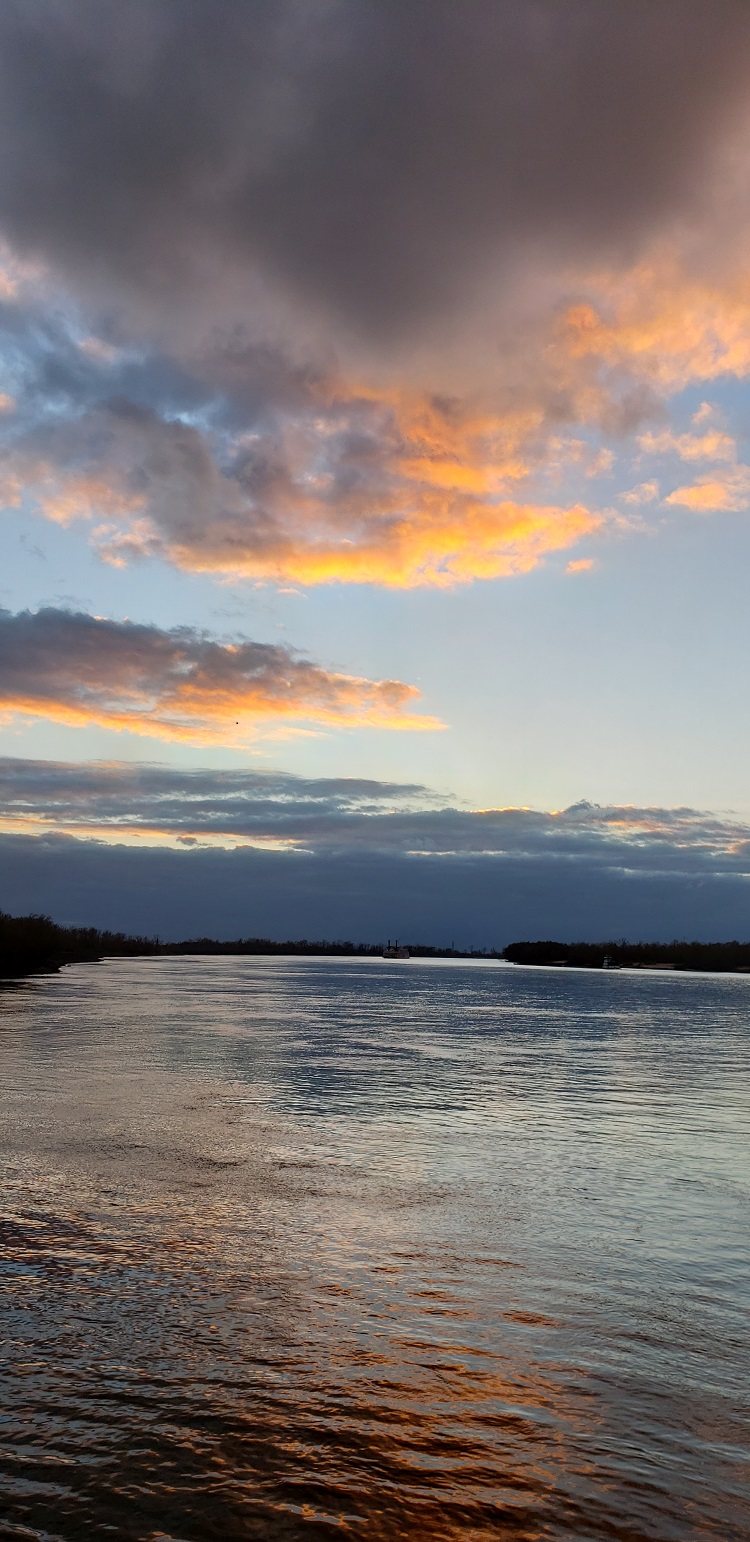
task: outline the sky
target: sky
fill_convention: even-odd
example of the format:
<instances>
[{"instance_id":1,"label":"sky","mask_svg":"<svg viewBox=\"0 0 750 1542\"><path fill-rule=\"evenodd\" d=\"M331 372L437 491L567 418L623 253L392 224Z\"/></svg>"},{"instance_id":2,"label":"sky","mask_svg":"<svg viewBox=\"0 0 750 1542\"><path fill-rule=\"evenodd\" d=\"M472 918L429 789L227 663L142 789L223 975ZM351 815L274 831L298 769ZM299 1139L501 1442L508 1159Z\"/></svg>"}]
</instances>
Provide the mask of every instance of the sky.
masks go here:
<instances>
[{"instance_id":1,"label":"sky","mask_svg":"<svg viewBox=\"0 0 750 1542\"><path fill-rule=\"evenodd\" d=\"M748 706L750 519L750 9L739 0L461 0L8 0L0 10L0 552L0 907L164 935L352 936L495 947L522 936L750 936L750 717Z\"/></svg>"}]
</instances>

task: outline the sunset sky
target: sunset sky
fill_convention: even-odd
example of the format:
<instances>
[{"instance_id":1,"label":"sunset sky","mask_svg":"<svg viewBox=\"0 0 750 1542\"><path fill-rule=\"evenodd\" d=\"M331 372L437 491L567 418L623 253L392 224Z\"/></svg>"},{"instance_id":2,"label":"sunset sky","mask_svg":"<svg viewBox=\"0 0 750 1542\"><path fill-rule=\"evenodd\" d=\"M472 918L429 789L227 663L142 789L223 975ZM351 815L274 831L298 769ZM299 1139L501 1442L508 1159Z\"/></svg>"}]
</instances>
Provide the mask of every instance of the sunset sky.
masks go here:
<instances>
[{"instance_id":1,"label":"sunset sky","mask_svg":"<svg viewBox=\"0 0 750 1542\"><path fill-rule=\"evenodd\" d=\"M182 933L415 937L492 947L517 935L750 935L750 178L750 5L733 0L218 0L8 0L0 11L0 438L4 530L0 574L0 907L51 910L56 919Z\"/></svg>"}]
</instances>

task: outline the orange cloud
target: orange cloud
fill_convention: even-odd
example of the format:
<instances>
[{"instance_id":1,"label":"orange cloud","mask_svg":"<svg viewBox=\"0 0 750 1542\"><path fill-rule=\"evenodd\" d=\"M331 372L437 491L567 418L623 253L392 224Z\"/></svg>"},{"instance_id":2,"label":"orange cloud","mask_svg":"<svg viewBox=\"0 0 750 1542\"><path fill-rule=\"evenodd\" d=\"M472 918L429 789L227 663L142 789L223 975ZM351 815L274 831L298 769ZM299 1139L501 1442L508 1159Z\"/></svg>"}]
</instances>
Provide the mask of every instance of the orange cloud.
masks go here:
<instances>
[{"instance_id":1,"label":"orange cloud","mask_svg":"<svg viewBox=\"0 0 750 1542\"><path fill-rule=\"evenodd\" d=\"M558 332L557 349L573 361L589 360L633 371L667 393L677 391L694 382L714 380L725 374L744 379L750 372L750 271L742 267L716 280L691 276L676 250L664 247L624 274L597 274L586 283L591 298L567 308Z\"/></svg>"},{"instance_id":2,"label":"orange cloud","mask_svg":"<svg viewBox=\"0 0 750 1542\"><path fill-rule=\"evenodd\" d=\"M327 670L283 647L249 642L218 643L187 627L168 631L47 608L35 614L0 612L0 712L10 716L32 716L75 726L90 724L173 740L241 745L260 731L275 725L365 726L425 730L442 726L434 719L412 711L419 694L416 688L399 681L374 681Z\"/></svg>"},{"instance_id":3,"label":"orange cloud","mask_svg":"<svg viewBox=\"0 0 750 1542\"><path fill-rule=\"evenodd\" d=\"M568 562L566 569L566 573L573 575L590 571L596 566L595 561L591 558L585 558Z\"/></svg>"},{"instance_id":4,"label":"orange cloud","mask_svg":"<svg viewBox=\"0 0 750 1542\"><path fill-rule=\"evenodd\" d=\"M301 538L265 552L229 553L221 547L170 545L169 554L178 565L189 570L237 574L314 584L336 581L370 583L406 588L427 585L446 587L473 579L506 576L529 571L549 552L569 547L601 525L601 519L580 505L569 508L505 502L492 506L470 497L421 494L420 506L405 517L384 521L382 527L356 541L345 537L336 542Z\"/></svg>"},{"instance_id":5,"label":"orange cloud","mask_svg":"<svg viewBox=\"0 0 750 1542\"><path fill-rule=\"evenodd\" d=\"M722 462L730 462L736 459L737 449L736 442L732 436L715 428L700 435L686 433L679 435L667 430L660 433L648 432L640 436L638 440L639 446L644 453L659 454L677 454L679 458L689 462L697 462L703 460L716 460Z\"/></svg>"},{"instance_id":6,"label":"orange cloud","mask_svg":"<svg viewBox=\"0 0 750 1542\"><path fill-rule=\"evenodd\" d=\"M529 477L543 420L539 410L504 415L472 414L463 406L418 395L353 388L329 393L302 412L235 440L232 463L221 468L205 435L193 426L107 406L60 434L45 459L18 450L8 459L6 501L18 501L21 488L34 493L42 513L58 523L99 517L93 540L107 561L121 564L139 555L162 554L184 570L296 583L361 582L407 588L422 585L442 586L529 571L546 553L564 549L598 528L603 519L582 505L517 496L518 483ZM575 441L575 460L584 461L586 447Z\"/></svg>"},{"instance_id":7,"label":"orange cloud","mask_svg":"<svg viewBox=\"0 0 750 1542\"><path fill-rule=\"evenodd\" d=\"M413 388L394 388L322 374L296 396L272 396L247 432L203 428L115 399L67 421L44 422L11 443L3 475L5 504L16 507L24 495L33 497L44 516L64 526L82 518L92 523L91 540L105 561L119 566L141 556L161 555L183 570L283 584L364 583L400 588L448 586L528 572L549 553L568 550L613 518L589 505L589 497L562 496L558 486L610 472L614 453L571 429L609 422L625 400L623 425L639 427L655 391L665 397L693 381L750 373L750 278L738 269L726 280L691 277L676 251L663 248L625 273L600 273L577 281L582 297L552 329L540 322L508 365L491 408L488 394L465 400ZM704 402L687 434L665 429L641 431L637 446L645 456L673 454L690 464L715 461L719 470L669 495L671 505L704 510L746 506L734 438L717 422L715 409ZM658 499L658 482L644 470L645 480L620 496L625 504L646 504ZM628 392L636 400L629 420Z\"/></svg>"},{"instance_id":8,"label":"orange cloud","mask_svg":"<svg viewBox=\"0 0 750 1542\"><path fill-rule=\"evenodd\" d=\"M701 478L694 484L677 488L664 500L669 505L685 507L698 513L725 512L742 512L750 508L750 467L739 466L724 475L709 474Z\"/></svg>"}]
</instances>

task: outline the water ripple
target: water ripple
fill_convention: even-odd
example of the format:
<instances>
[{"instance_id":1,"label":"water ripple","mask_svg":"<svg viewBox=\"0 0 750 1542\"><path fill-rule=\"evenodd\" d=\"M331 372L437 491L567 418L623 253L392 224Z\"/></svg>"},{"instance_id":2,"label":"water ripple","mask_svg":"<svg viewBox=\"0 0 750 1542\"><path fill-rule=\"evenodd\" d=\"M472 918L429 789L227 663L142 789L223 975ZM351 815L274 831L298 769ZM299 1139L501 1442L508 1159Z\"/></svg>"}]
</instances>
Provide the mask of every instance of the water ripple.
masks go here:
<instances>
[{"instance_id":1,"label":"water ripple","mask_svg":"<svg viewBox=\"0 0 750 1542\"><path fill-rule=\"evenodd\" d=\"M175 1542L220 1538L547 1539L747 1542L749 1513L747 1292L750 980L635 976L345 960L190 959L83 965L0 998L4 1088L0 1106L0 1312L5 1349L0 1377L0 1536L67 1542L88 1535Z\"/></svg>"}]
</instances>

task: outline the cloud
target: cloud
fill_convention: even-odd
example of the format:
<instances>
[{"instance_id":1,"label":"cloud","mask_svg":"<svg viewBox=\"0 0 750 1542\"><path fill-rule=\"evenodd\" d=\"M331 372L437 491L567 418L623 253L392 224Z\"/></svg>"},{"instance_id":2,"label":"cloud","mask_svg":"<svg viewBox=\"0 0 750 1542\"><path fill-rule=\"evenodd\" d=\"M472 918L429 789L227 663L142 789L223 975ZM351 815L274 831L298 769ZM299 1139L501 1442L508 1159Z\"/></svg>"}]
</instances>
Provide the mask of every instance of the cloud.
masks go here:
<instances>
[{"instance_id":1,"label":"cloud","mask_svg":"<svg viewBox=\"0 0 750 1542\"><path fill-rule=\"evenodd\" d=\"M744 511L750 504L750 468L737 464L737 443L733 436L712 425L705 432L676 434L671 430L643 433L638 440L639 448L646 454L673 455L686 462L718 461L719 467L703 473L693 484L676 488L664 500L665 505L683 507L699 513ZM704 427L713 413L705 402L693 417L694 426ZM646 501L641 495L650 486L658 491L658 484L653 482L624 495L627 502Z\"/></svg>"},{"instance_id":2,"label":"cloud","mask_svg":"<svg viewBox=\"0 0 750 1542\"><path fill-rule=\"evenodd\" d=\"M281 844L308 843L310 839L336 842L337 833L364 818L363 830L376 830L372 816L396 812L403 815L426 809L439 812L448 802L419 784L382 782L363 778L309 779L280 771L178 769L157 764L98 762L77 764L0 758L0 788L6 828L37 827L68 833L87 831L103 839L143 838L219 840L229 844L251 840Z\"/></svg>"},{"instance_id":3,"label":"cloud","mask_svg":"<svg viewBox=\"0 0 750 1542\"><path fill-rule=\"evenodd\" d=\"M702 434L676 434L669 429L657 433L649 431L638 437L638 445L643 452L649 454L673 454L685 461L713 460L723 462L734 462L737 456L736 440L730 435L718 429L711 429Z\"/></svg>"},{"instance_id":4,"label":"cloud","mask_svg":"<svg viewBox=\"0 0 750 1542\"><path fill-rule=\"evenodd\" d=\"M0 907L14 911L41 910L61 921L98 924L163 935L346 937L374 941L389 934L445 944L500 946L518 936L662 938L683 935L710 938L750 935L750 826L741 820L684 809L599 807L584 803L553 813L525 809L465 810L418 786L350 780L307 780L278 773L220 772L118 764L76 765L6 759L0 765L4 818L0 842Z\"/></svg>"},{"instance_id":5,"label":"cloud","mask_svg":"<svg viewBox=\"0 0 750 1542\"><path fill-rule=\"evenodd\" d=\"M456 304L486 268L522 261L532 243L562 251L616 251L691 209L714 168L716 143L743 102L750 50L750 18L736 0L664 0L567 1L465 0L416 0L406 8L377 0L353 7L341 0L257 0L251 7L225 0L143 0L124 8L111 0L26 0L0 16L4 156L0 188L0 215L13 241L87 283L149 293L159 306L235 270L250 272L371 333L394 332Z\"/></svg>"},{"instance_id":6,"label":"cloud","mask_svg":"<svg viewBox=\"0 0 750 1542\"><path fill-rule=\"evenodd\" d=\"M414 383L347 374L333 358L295 358L293 350L233 334L182 359L131 340L94 346L82 320L43 294L11 301L0 312L3 352L16 410L1 420L0 496L8 509L29 501L58 525L87 520L97 552L116 566L155 554L188 571L279 583L367 582L397 587L440 586L527 572L548 555L606 528L611 515L590 505L591 480L613 468L613 450L597 443L601 431L622 436L638 430L641 452L730 465L737 449L732 435L700 412L689 433L643 427L643 420L663 412L662 397L697 378L750 371L750 298L701 285L706 313L690 322L696 286L665 257L658 263L590 281L600 296L531 331L519 355L509 355L503 377L448 393ZM659 492L653 476L622 497L644 504Z\"/></svg>"},{"instance_id":7,"label":"cloud","mask_svg":"<svg viewBox=\"0 0 750 1542\"><path fill-rule=\"evenodd\" d=\"M600 864L582 868L548 859L447 857L425 862L422 858L388 853L324 853L319 856L245 848L234 851L136 849L54 837L0 836L0 907L15 913L50 912L59 923L90 924L165 938L213 936L226 939L251 936L385 941L388 936L444 946L499 948L521 938L668 940L677 937L717 940L750 937L750 886L743 875L707 873L699 878L678 873L630 872Z\"/></svg>"},{"instance_id":8,"label":"cloud","mask_svg":"<svg viewBox=\"0 0 750 1542\"><path fill-rule=\"evenodd\" d=\"M566 567L566 573L573 575L592 571L596 564L594 559L590 558L583 558L569 562Z\"/></svg>"},{"instance_id":9,"label":"cloud","mask_svg":"<svg viewBox=\"0 0 750 1542\"><path fill-rule=\"evenodd\" d=\"M438 726L435 720L411 711L419 692L400 681L373 681L329 671L282 646L239 640L220 643L189 627L168 630L49 608L33 613L0 611L0 711L11 716L32 716L74 725L93 724L162 738L207 743L242 743L268 727L303 724L426 729Z\"/></svg>"},{"instance_id":10,"label":"cloud","mask_svg":"<svg viewBox=\"0 0 750 1542\"><path fill-rule=\"evenodd\" d=\"M382 0L264 0L243 9L230 0L137 0L125 9L107 0L31 0L0 15L6 153L0 173L0 322L5 399L0 490L9 509L29 501L57 524L88 520L94 547L112 564L157 555L188 571L285 584L372 583L404 588L516 575L606 527L611 515L592 505L592 479L613 469L614 450L598 441L651 430L647 453L730 461L732 438L707 420L704 432L680 435L663 428L664 399L687 384L750 372L750 271L743 239L748 213L741 176L725 169L746 154L743 106L750 65L750 12L732 1L672 0L516 4L513 0L418 0L406 10ZM702 246L691 233L698 226L714 233Z\"/></svg>"},{"instance_id":11,"label":"cloud","mask_svg":"<svg viewBox=\"0 0 750 1542\"><path fill-rule=\"evenodd\" d=\"M659 483L654 479L636 485L636 486L621 495L622 501L628 504L638 506L655 501L659 496Z\"/></svg>"},{"instance_id":12,"label":"cloud","mask_svg":"<svg viewBox=\"0 0 750 1542\"><path fill-rule=\"evenodd\" d=\"M726 512L743 512L750 507L750 467L738 466L727 473L710 473L698 479L694 484L677 488L664 500L666 504L684 507L699 513Z\"/></svg>"},{"instance_id":13,"label":"cloud","mask_svg":"<svg viewBox=\"0 0 750 1542\"><path fill-rule=\"evenodd\" d=\"M702 427L713 422L716 415L716 409L711 402L703 401L693 415L691 421L694 427Z\"/></svg>"},{"instance_id":14,"label":"cloud","mask_svg":"<svg viewBox=\"0 0 750 1542\"><path fill-rule=\"evenodd\" d=\"M538 428L538 415L470 413L464 403L364 388L344 390L332 382L289 411L269 406L258 424L233 434L222 426L213 435L181 417L167 420L150 409L122 399L105 401L85 412L34 422L9 439L0 485L6 506L18 506L23 495L34 498L45 517L65 526L77 519L97 521L92 537L100 553L115 564L158 553L185 570L307 584L335 581L372 582L399 587L449 584L528 571L547 553L567 548L602 525L601 517L580 503L565 506L516 496L512 490L530 475L524 455Z\"/></svg>"},{"instance_id":15,"label":"cloud","mask_svg":"<svg viewBox=\"0 0 750 1542\"><path fill-rule=\"evenodd\" d=\"M358 779L308 779L281 772L211 770L112 762L76 764L0 758L0 789L4 829L60 835L86 834L105 841L173 842L187 838L229 846L252 844L313 853L401 854L430 861L461 857L573 863L581 873L588 864L632 872L705 875L721 873L750 876L750 826L741 820L695 810L592 805L586 801L553 813L523 808L467 809L421 785Z\"/></svg>"},{"instance_id":16,"label":"cloud","mask_svg":"<svg viewBox=\"0 0 750 1542\"><path fill-rule=\"evenodd\" d=\"M659 246L632 267L579 275L579 284L588 297L566 308L558 325L557 348L574 363L634 375L665 396L689 386L726 377L746 378L750 371L750 267L744 245L728 254L719 267L714 252L711 270L704 276L696 270L690 254L673 241Z\"/></svg>"}]
</instances>

